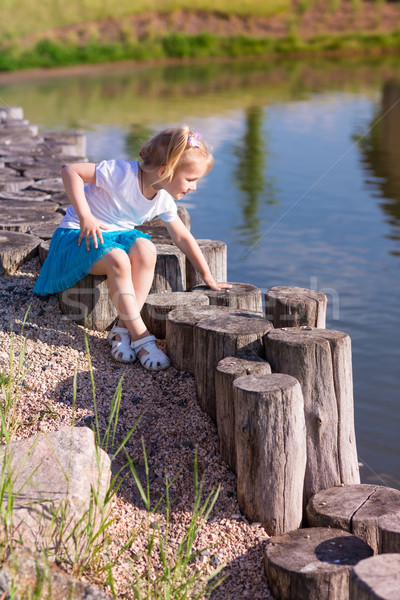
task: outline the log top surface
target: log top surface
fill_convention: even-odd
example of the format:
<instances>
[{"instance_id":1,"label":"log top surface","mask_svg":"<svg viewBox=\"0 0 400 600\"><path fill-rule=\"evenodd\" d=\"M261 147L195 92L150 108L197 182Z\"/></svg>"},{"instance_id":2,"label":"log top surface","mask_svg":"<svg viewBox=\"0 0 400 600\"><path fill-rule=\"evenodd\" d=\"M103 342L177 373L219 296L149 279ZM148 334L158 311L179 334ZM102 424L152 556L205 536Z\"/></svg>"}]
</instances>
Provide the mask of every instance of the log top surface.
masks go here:
<instances>
[{"instance_id":1,"label":"log top surface","mask_svg":"<svg viewBox=\"0 0 400 600\"><path fill-rule=\"evenodd\" d=\"M258 356L253 355L249 356L230 356L223 359L218 363L217 368L218 371L230 375L235 375L240 372L243 375L248 375L258 369L258 368L264 372L270 369L269 363Z\"/></svg>"},{"instance_id":2,"label":"log top surface","mask_svg":"<svg viewBox=\"0 0 400 600\"><path fill-rule=\"evenodd\" d=\"M330 329L324 329L306 326L304 327L299 327L277 328L270 331L267 335L267 340L282 342L289 344L302 344L306 345L325 341L338 341L350 337L347 333L341 331Z\"/></svg>"},{"instance_id":3,"label":"log top surface","mask_svg":"<svg viewBox=\"0 0 400 600\"><path fill-rule=\"evenodd\" d=\"M382 554L365 559L361 561L354 567L353 578L360 581L363 589L368 589L374 593L370 598L381 598L385 600L398 600L400 596L400 554L394 553Z\"/></svg>"},{"instance_id":4,"label":"log top surface","mask_svg":"<svg viewBox=\"0 0 400 600\"><path fill-rule=\"evenodd\" d=\"M173 309L168 315L168 320L178 323L193 326L197 324L201 320L212 315L235 312L235 309L223 306L215 306L208 305L204 306L184 306ZM236 312L242 312L237 310L236 310Z\"/></svg>"},{"instance_id":5,"label":"log top surface","mask_svg":"<svg viewBox=\"0 0 400 600\"><path fill-rule=\"evenodd\" d=\"M157 254L161 254L172 255L182 254L183 256L183 253L177 246L169 244L159 243L155 239L155 245L157 250Z\"/></svg>"},{"instance_id":6,"label":"log top surface","mask_svg":"<svg viewBox=\"0 0 400 600\"><path fill-rule=\"evenodd\" d=\"M191 303L193 301L201 302L207 306L209 301L207 296L201 292L161 292L157 293L153 293L148 295L146 299L146 304L158 306L184 306Z\"/></svg>"},{"instance_id":7,"label":"log top surface","mask_svg":"<svg viewBox=\"0 0 400 600\"><path fill-rule=\"evenodd\" d=\"M267 291L266 296L271 297L276 297L280 299L286 298L292 300L303 300L309 298L316 300L323 301L326 297L324 293L309 289L300 287L290 286L276 286L271 288Z\"/></svg>"},{"instance_id":8,"label":"log top surface","mask_svg":"<svg viewBox=\"0 0 400 600\"><path fill-rule=\"evenodd\" d=\"M260 393L266 393L286 389L300 385L297 379L289 375L275 373L273 374L263 374L245 375L238 378L233 382L234 387L247 392Z\"/></svg>"},{"instance_id":9,"label":"log top surface","mask_svg":"<svg viewBox=\"0 0 400 600\"><path fill-rule=\"evenodd\" d=\"M35 202L39 202L50 199L51 195L46 193L38 190L24 190L22 191L16 191L12 192L4 191L0 192L0 200L17 201L23 201L27 203Z\"/></svg>"},{"instance_id":10,"label":"log top surface","mask_svg":"<svg viewBox=\"0 0 400 600\"><path fill-rule=\"evenodd\" d=\"M320 527L294 530L280 536L271 537L266 546L265 552L268 559L285 569L305 573L339 571L349 569L360 561L371 556L373 551L365 542L349 533L338 529Z\"/></svg>"},{"instance_id":11,"label":"log top surface","mask_svg":"<svg viewBox=\"0 0 400 600\"><path fill-rule=\"evenodd\" d=\"M232 282L227 282L232 285L232 288L224 288L218 291L212 289L205 285L198 285L193 287L191 291L201 291L205 293L210 297L215 298L213 297L228 296L233 294L236 296L240 296L259 291L259 288L251 284Z\"/></svg>"},{"instance_id":12,"label":"log top surface","mask_svg":"<svg viewBox=\"0 0 400 600\"><path fill-rule=\"evenodd\" d=\"M20 199L12 200L1 199L0 197L0 215L9 213L11 217L15 217L15 212L17 211L21 214L25 214L26 211L29 215L33 211L38 211L55 212L57 209L57 205L53 203L48 201L38 200L24 200Z\"/></svg>"},{"instance_id":13,"label":"log top surface","mask_svg":"<svg viewBox=\"0 0 400 600\"><path fill-rule=\"evenodd\" d=\"M4 230L0 230L0 244L7 244L8 249L13 246L16 248L20 247L22 243L33 245L35 244L39 245L41 241L40 238L30 234Z\"/></svg>"},{"instance_id":14,"label":"log top surface","mask_svg":"<svg viewBox=\"0 0 400 600\"><path fill-rule=\"evenodd\" d=\"M375 519L388 513L400 515L400 491L390 487L365 484L355 484L329 488L321 491L316 494L310 499L307 511L331 517L337 517L351 519L359 521L366 521L370 519Z\"/></svg>"},{"instance_id":15,"label":"log top surface","mask_svg":"<svg viewBox=\"0 0 400 600\"><path fill-rule=\"evenodd\" d=\"M238 309L235 313L221 315L217 314L203 319L197 323L197 327L220 333L235 334L264 334L273 328L273 324L258 313L247 313Z\"/></svg>"}]
</instances>

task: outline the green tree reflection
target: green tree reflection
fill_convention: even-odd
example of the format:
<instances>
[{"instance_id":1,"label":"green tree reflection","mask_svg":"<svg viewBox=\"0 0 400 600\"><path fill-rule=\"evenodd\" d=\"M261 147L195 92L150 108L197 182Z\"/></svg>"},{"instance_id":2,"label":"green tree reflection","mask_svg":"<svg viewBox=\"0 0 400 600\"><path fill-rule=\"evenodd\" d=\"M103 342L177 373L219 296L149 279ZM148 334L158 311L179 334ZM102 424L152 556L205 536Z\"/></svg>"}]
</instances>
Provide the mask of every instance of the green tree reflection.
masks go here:
<instances>
[{"instance_id":1,"label":"green tree reflection","mask_svg":"<svg viewBox=\"0 0 400 600\"><path fill-rule=\"evenodd\" d=\"M151 128L145 125L138 123L131 124L128 132L125 138L125 150L130 160L138 160L140 150L144 143L148 141L155 133Z\"/></svg>"},{"instance_id":2,"label":"green tree reflection","mask_svg":"<svg viewBox=\"0 0 400 600\"><path fill-rule=\"evenodd\" d=\"M260 213L261 204L277 205L277 195L274 185L274 178L265 176L268 151L266 137L263 131L263 107L254 106L246 109L246 127L241 141L235 146L234 153L238 160L234 176L234 183L240 191L240 202L242 221L235 229L240 233L238 243L249 245L256 243L260 235L260 231L263 220Z\"/></svg>"},{"instance_id":3,"label":"green tree reflection","mask_svg":"<svg viewBox=\"0 0 400 600\"><path fill-rule=\"evenodd\" d=\"M390 81L385 83L382 92L382 100L379 110L372 120L368 134L360 139L359 146L361 150L362 160L367 172L373 175L373 179L368 179L367 184L378 190L379 196L382 200L379 204L386 216L391 228L389 238L400 242L400 172L399 168L400 162L400 81ZM400 248L398 247L392 253L400 256Z\"/></svg>"}]
</instances>

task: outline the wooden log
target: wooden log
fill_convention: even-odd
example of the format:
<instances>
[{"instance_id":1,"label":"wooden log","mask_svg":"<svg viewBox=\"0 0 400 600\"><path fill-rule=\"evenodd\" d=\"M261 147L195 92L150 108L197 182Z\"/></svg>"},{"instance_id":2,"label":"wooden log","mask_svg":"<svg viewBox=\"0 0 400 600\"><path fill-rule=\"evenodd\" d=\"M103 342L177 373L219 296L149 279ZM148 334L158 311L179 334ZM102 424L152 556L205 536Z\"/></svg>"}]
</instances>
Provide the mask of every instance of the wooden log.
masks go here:
<instances>
[{"instance_id":1,"label":"wooden log","mask_svg":"<svg viewBox=\"0 0 400 600\"><path fill-rule=\"evenodd\" d=\"M172 292L181 292L186 290L186 270L185 255L177 247L165 244L156 244L157 254L157 259L153 281L150 291L150 293L156 293L165 291Z\"/></svg>"},{"instance_id":2,"label":"wooden log","mask_svg":"<svg viewBox=\"0 0 400 600\"><path fill-rule=\"evenodd\" d=\"M400 514L388 514L378 519L379 541L379 553L400 553Z\"/></svg>"},{"instance_id":3,"label":"wooden log","mask_svg":"<svg viewBox=\"0 0 400 600\"><path fill-rule=\"evenodd\" d=\"M46 224L34 228L29 231L30 234L40 238L43 240L51 240L52 237L55 231L58 227L58 225L56 224Z\"/></svg>"},{"instance_id":4,"label":"wooden log","mask_svg":"<svg viewBox=\"0 0 400 600\"><path fill-rule=\"evenodd\" d=\"M36 190L22 190L14 192L0 192L0 200L13 201L22 201L26 202L30 201L35 202L47 201L51 198L50 194Z\"/></svg>"},{"instance_id":5,"label":"wooden log","mask_svg":"<svg viewBox=\"0 0 400 600\"><path fill-rule=\"evenodd\" d=\"M25 169L23 175L32 179L35 181L50 179L56 179L60 176L61 166L55 167L48 167L41 165L37 162L37 166L32 165L28 168Z\"/></svg>"},{"instance_id":6,"label":"wooden log","mask_svg":"<svg viewBox=\"0 0 400 600\"><path fill-rule=\"evenodd\" d=\"M305 482L305 506L311 496L321 490L342 484L360 484L354 425L353 391L351 359L351 339L346 333L333 330L288 328L271 330L264 339L266 358L274 372L286 373L296 378L301 383L304 400L307 435L307 464Z\"/></svg>"},{"instance_id":7,"label":"wooden log","mask_svg":"<svg viewBox=\"0 0 400 600\"><path fill-rule=\"evenodd\" d=\"M34 257L38 252L38 248L41 240L37 237L29 234L10 231L0 231L0 273L14 273L22 263Z\"/></svg>"},{"instance_id":8,"label":"wooden log","mask_svg":"<svg viewBox=\"0 0 400 600\"><path fill-rule=\"evenodd\" d=\"M219 361L228 356L234 356L240 349L244 348L256 356L264 358L263 345L263 336L273 327L270 322L258 314L232 309L233 313L225 315L216 315L200 320L195 327L193 340L194 348L194 373L196 381L197 398L202 409L215 421L216 417L215 382L215 371Z\"/></svg>"},{"instance_id":9,"label":"wooden log","mask_svg":"<svg viewBox=\"0 0 400 600\"><path fill-rule=\"evenodd\" d=\"M177 209L178 215L187 228L190 230L191 221L190 216L186 208L178 204ZM136 228L147 227L161 227L166 229L166 225L164 221L159 217L154 217L152 220L143 222L141 225Z\"/></svg>"},{"instance_id":10,"label":"wooden log","mask_svg":"<svg viewBox=\"0 0 400 600\"><path fill-rule=\"evenodd\" d=\"M249 520L261 522L269 535L281 534L301 526L303 488L306 463L306 437L303 398L299 382L291 376L280 374L239 376L233 383L234 398L236 462L237 480L237 496L241 511Z\"/></svg>"},{"instance_id":11,"label":"wooden log","mask_svg":"<svg viewBox=\"0 0 400 600\"><path fill-rule=\"evenodd\" d=\"M273 322L275 328L309 326L320 328L326 328L326 317L327 299L326 295L320 292L299 287L295 287L277 286L270 289L265 295L265 311L266 317Z\"/></svg>"},{"instance_id":12,"label":"wooden log","mask_svg":"<svg viewBox=\"0 0 400 600\"><path fill-rule=\"evenodd\" d=\"M253 311L262 312L262 299L261 290L255 286L250 284L233 282L229 282L232 286L232 288L222 289L218 291L213 290L207 286L203 285L199 285L192 288L192 291L200 291L208 296L211 305L229 306L229 307Z\"/></svg>"},{"instance_id":13,"label":"wooden log","mask_svg":"<svg viewBox=\"0 0 400 600\"><path fill-rule=\"evenodd\" d=\"M256 357L252 360L237 356L235 357L227 357L223 359L218 363L215 374L216 404L216 421L219 440L219 449L222 459L227 463L235 474L236 471L235 419L233 382L240 377L247 375L270 374L271 370L269 363L258 357Z\"/></svg>"},{"instance_id":14,"label":"wooden log","mask_svg":"<svg viewBox=\"0 0 400 600\"><path fill-rule=\"evenodd\" d=\"M200 306L209 305L208 297L200 292L168 292L164 293L149 294L143 307L141 313L143 320L149 331L159 339L164 339L166 336L166 322L168 317L168 313L179 306Z\"/></svg>"},{"instance_id":15,"label":"wooden log","mask_svg":"<svg viewBox=\"0 0 400 600\"><path fill-rule=\"evenodd\" d=\"M197 242L201 250L210 269L212 275L217 282L226 282L227 278L227 247L225 243L217 240L197 239ZM186 270L187 276L186 285L189 290L196 286L204 283L197 271L187 258L186 265Z\"/></svg>"},{"instance_id":16,"label":"wooden log","mask_svg":"<svg viewBox=\"0 0 400 600\"><path fill-rule=\"evenodd\" d=\"M63 291L58 294L59 302L61 310L68 318L93 330L102 331L106 330L113 322L117 316L117 312L109 296L106 276L102 276L88 275L79 281L74 286Z\"/></svg>"},{"instance_id":17,"label":"wooden log","mask_svg":"<svg viewBox=\"0 0 400 600\"><path fill-rule=\"evenodd\" d=\"M59 205L59 207L68 207L70 204L69 198L65 192L56 192L51 194L50 198L51 202L53 202Z\"/></svg>"},{"instance_id":18,"label":"wooden log","mask_svg":"<svg viewBox=\"0 0 400 600\"><path fill-rule=\"evenodd\" d=\"M42 266L44 262L48 255L50 243L50 240L46 241L41 241L38 248L39 261Z\"/></svg>"},{"instance_id":19,"label":"wooden log","mask_svg":"<svg viewBox=\"0 0 400 600\"><path fill-rule=\"evenodd\" d=\"M383 534L383 528L379 521L386 515L394 517L399 525L400 513L400 491L388 487L364 484L335 487L320 491L309 500L307 507L307 522L312 526L341 528L358 536L371 546L376 554L383 552L388 543L385 538L381 547L381 538ZM383 527L386 521L382 521ZM388 530L388 539L390 534Z\"/></svg>"},{"instance_id":20,"label":"wooden log","mask_svg":"<svg viewBox=\"0 0 400 600\"><path fill-rule=\"evenodd\" d=\"M54 178L48 178L36 181L32 180L31 189L37 190L51 194L58 192L64 192L64 186L61 177L56 177Z\"/></svg>"},{"instance_id":21,"label":"wooden log","mask_svg":"<svg viewBox=\"0 0 400 600\"><path fill-rule=\"evenodd\" d=\"M62 218L61 214L54 211L54 207L50 210L42 205L46 204L42 202L40 207L32 207L33 203L30 203L31 208L16 208L12 211L3 208L3 202L0 205L0 230L16 231L17 232L25 233L40 225L47 224L54 224L58 225ZM51 206L51 202L47 204Z\"/></svg>"},{"instance_id":22,"label":"wooden log","mask_svg":"<svg viewBox=\"0 0 400 600\"><path fill-rule=\"evenodd\" d=\"M400 554L384 554L367 558L359 562L353 569L350 576L349 595L349 600L398 600L400 596Z\"/></svg>"},{"instance_id":23,"label":"wooden log","mask_svg":"<svg viewBox=\"0 0 400 600\"><path fill-rule=\"evenodd\" d=\"M15 119L23 119L24 117L23 108L18 106L12 106L2 105L0 108L0 122L6 122Z\"/></svg>"},{"instance_id":24,"label":"wooden log","mask_svg":"<svg viewBox=\"0 0 400 600\"><path fill-rule=\"evenodd\" d=\"M265 550L265 570L269 587L273 595L281 600L349 600L349 582L351 570L359 563L372 555L372 551L365 542L347 532L341 530L325 528L312 528L293 531L280 536L271 537L268 541Z\"/></svg>"},{"instance_id":25,"label":"wooden log","mask_svg":"<svg viewBox=\"0 0 400 600\"><path fill-rule=\"evenodd\" d=\"M74 153L79 156L85 156L87 151L86 136L84 133L75 131L67 131L63 132L59 131L47 131L43 133L45 142L58 142L65 143L74 148Z\"/></svg>"},{"instance_id":26,"label":"wooden log","mask_svg":"<svg viewBox=\"0 0 400 600\"><path fill-rule=\"evenodd\" d=\"M25 189L33 184L34 180L29 178L14 176L5 176L0 179L0 191L5 191L14 192Z\"/></svg>"},{"instance_id":27,"label":"wooden log","mask_svg":"<svg viewBox=\"0 0 400 600\"><path fill-rule=\"evenodd\" d=\"M168 315L166 325L166 329L167 351L173 365L177 369L193 374L194 372L194 328L201 319L215 315L229 313L230 309L226 307L217 307L216 306L183 306L172 310Z\"/></svg>"},{"instance_id":28,"label":"wooden log","mask_svg":"<svg viewBox=\"0 0 400 600\"><path fill-rule=\"evenodd\" d=\"M172 245L174 244L166 228L162 226L142 225L135 228L145 233L151 235L151 242L159 244L167 244Z\"/></svg>"}]
</instances>

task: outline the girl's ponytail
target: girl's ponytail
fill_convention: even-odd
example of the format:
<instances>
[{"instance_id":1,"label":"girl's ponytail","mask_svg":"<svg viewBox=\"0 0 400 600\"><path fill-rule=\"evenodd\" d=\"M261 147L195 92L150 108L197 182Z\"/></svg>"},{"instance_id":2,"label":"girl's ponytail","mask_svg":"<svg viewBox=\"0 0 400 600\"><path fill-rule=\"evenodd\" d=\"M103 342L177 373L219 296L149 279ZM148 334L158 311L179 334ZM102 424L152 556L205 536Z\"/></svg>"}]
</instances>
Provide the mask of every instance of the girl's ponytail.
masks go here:
<instances>
[{"instance_id":1,"label":"girl's ponytail","mask_svg":"<svg viewBox=\"0 0 400 600\"><path fill-rule=\"evenodd\" d=\"M183 126L178 128L173 128L164 130L157 134L142 147L140 154L142 160L141 167L144 171L153 172L163 168L163 176L157 181L172 180L177 169L186 164L201 159L208 161L210 170L213 164L213 157L206 145L201 139L201 135L199 132L193 133L188 126Z\"/></svg>"}]
</instances>

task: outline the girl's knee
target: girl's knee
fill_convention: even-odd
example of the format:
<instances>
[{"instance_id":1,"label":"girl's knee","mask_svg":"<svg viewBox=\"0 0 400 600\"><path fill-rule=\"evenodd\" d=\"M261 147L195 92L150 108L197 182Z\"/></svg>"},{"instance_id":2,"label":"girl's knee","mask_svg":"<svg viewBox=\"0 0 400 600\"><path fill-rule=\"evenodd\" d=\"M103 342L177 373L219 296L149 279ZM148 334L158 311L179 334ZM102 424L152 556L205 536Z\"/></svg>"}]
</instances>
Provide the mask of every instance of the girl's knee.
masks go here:
<instances>
[{"instance_id":1,"label":"girl's knee","mask_svg":"<svg viewBox=\"0 0 400 600\"><path fill-rule=\"evenodd\" d=\"M102 260L106 269L106 273L109 277L111 274L122 276L126 273L127 277L130 273L130 263L129 258L123 250L118 248L114 248L114 249L104 255L101 260Z\"/></svg>"},{"instance_id":2,"label":"girl's knee","mask_svg":"<svg viewBox=\"0 0 400 600\"><path fill-rule=\"evenodd\" d=\"M157 258L157 250L155 246L149 239L145 238L138 238L131 248L129 254L131 261L140 261L140 263L149 268L154 268Z\"/></svg>"}]
</instances>

